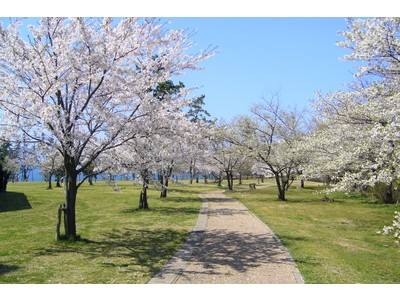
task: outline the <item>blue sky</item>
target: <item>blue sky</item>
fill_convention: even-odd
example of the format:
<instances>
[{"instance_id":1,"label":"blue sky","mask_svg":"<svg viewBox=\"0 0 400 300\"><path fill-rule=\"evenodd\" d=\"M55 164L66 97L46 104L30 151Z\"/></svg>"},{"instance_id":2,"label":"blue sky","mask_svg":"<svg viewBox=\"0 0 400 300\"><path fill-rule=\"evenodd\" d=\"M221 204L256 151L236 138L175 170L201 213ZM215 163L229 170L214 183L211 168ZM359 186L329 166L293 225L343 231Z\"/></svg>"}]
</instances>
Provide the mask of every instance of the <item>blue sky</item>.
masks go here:
<instances>
[{"instance_id":1,"label":"blue sky","mask_svg":"<svg viewBox=\"0 0 400 300\"><path fill-rule=\"evenodd\" d=\"M337 32L346 29L346 18L272 18L165 18L171 21L170 27L196 29L196 34L192 39L197 45L195 49L204 49L210 45L218 47L219 54L201 63L205 70L189 73L181 80L188 86L201 86L195 94L205 94L206 109L215 117L227 120L238 114L247 113L251 105L260 101L262 96L269 97L271 92L279 91L281 101L285 104L300 108L308 106L309 100L314 98L317 90L324 92L332 91L345 88L344 84L353 80L353 75L356 71L354 63L339 60L348 50L337 47L335 43L343 38Z\"/></svg>"}]
</instances>

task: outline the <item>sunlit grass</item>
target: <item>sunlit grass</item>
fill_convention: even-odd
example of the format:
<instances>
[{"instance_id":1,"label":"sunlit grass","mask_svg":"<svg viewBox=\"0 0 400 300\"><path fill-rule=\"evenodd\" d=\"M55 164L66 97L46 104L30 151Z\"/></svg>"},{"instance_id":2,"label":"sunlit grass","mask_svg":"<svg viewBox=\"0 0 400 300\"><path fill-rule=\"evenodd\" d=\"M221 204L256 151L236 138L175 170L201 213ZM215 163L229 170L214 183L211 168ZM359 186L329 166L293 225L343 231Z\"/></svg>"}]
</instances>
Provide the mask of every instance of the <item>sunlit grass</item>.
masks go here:
<instances>
[{"instance_id":1,"label":"sunlit grass","mask_svg":"<svg viewBox=\"0 0 400 300\"><path fill-rule=\"evenodd\" d=\"M55 241L55 231L57 219L57 207L64 202L64 192L62 188L47 190L45 183L10 183L8 188L9 192L0 196L0 283L145 283L162 267L185 240L196 220L201 203L197 192L201 190L201 184L192 189L172 185L167 199L159 199L160 191L149 189L149 211L138 211L140 187L135 187L129 182L118 182L119 192L115 191L103 181L91 186L84 184L78 192L77 209L77 230L82 239L77 242Z\"/></svg>"},{"instance_id":2,"label":"sunlit grass","mask_svg":"<svg viewBox=\"0 0 400 300\"><path fill-rule=\"evenodd\" d=\"M301 190L294 185L287 193L287 201L278 201L276 187L270 187L253 191L238 191L231 194L234 198L238 199L274 230L295 259L298 267L305 279L306 283L400 283L400 261L397 259L400 253L400 248L391 237L379 235L375 232L382 229L383 225L391 223L394 211L400 209L396 205L378 204L367 196L359 195L346 196L342 193L336 193L329 196L334 202L320 200L324 196L315 192L321 191L324 187L315 183L306 183L306 188Z\"/></svg>"},{"instance_id":3,"label":"sunlit grass","mask_svg":"<svg viewBox=\"0 0 400 300\"><path fill-rule=\"evenodd\" d=\"M55 230L57 218L57 206L65 201L63 188L46 189L46 183L9 183L9 192L0 196L0 283L145 283L162 267L185 240L195 222L202 201L197 194L218 189L215 184L172 185L167 199L159 199L160 192L151 188L149 192L149 211L138 211L140 186L135 187L129 182L116 182L121 189L118 193L102 181L92 186L86 184L79 190L77 205L77 230L82 239L77 242L55 241ZM362 195L347 196L341 193L330 195L334 202L322 201L323 195L316 193L325 187L315 183L306 183L306 189L297 189L297 182L287 193L287 201L278 201L274 181L267 181L262 185L253 180L244 180L242 186L235 181L233 192L226 192L228 196L238 199L274 230L293 256L307 283L400 283L400 263L398 259L400 248L391 237L379 235L375 232L391 222L394 210L399 210L398 206L378 203L374 200ZM257 183L257 190L250 191L248 184L253 182Z\"/></svg>"}]
</instances>

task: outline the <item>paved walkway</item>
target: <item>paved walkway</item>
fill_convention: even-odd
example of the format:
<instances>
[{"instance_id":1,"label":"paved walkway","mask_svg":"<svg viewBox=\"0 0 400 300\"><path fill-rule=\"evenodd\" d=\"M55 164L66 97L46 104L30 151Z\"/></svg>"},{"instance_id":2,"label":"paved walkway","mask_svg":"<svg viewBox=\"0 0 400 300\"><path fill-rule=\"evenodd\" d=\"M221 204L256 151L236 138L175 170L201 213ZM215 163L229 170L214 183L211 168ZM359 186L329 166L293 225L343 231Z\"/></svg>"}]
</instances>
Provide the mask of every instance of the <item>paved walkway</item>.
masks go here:
<instances>
[{"instance_id":1,"label":"paved walkway","mask_svg":"<svg viewBox=\"0 0 400 300\"><path fill-rule=\"evenodd\" d=\"M161 271L147 283L166 283L193 284L197 283L210 284L214 283L219 284L225 283L230 284L249 283L253 284L282 283L292 284L304 282L291 256L271 230L239 202L226 197L221 190L203 195L204 202L195 226L187 241Z\"/></svg>"}]
</instances>

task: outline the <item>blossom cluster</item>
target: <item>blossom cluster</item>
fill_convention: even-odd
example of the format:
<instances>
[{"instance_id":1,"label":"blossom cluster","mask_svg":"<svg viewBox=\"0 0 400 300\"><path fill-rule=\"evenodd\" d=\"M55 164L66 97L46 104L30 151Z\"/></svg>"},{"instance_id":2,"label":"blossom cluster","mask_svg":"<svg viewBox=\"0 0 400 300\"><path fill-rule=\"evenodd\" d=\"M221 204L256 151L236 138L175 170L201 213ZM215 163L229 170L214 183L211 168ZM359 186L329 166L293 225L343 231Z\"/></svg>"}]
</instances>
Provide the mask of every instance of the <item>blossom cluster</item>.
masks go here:
<instances>
[{"instance_id":1,"label":"blossom cluster","mask_svg":"<svg viewBox=\"0 0 400 300\"><path fill-rule=\"evenodd\" d=\"M392 226L384 226L382 230L376 233L386 235L393 234L393 236L396 240L395 242L399 244L400 242L400 212L396 211L395 214L394 219L392 223Z\"/></svg>"}]
</instances>

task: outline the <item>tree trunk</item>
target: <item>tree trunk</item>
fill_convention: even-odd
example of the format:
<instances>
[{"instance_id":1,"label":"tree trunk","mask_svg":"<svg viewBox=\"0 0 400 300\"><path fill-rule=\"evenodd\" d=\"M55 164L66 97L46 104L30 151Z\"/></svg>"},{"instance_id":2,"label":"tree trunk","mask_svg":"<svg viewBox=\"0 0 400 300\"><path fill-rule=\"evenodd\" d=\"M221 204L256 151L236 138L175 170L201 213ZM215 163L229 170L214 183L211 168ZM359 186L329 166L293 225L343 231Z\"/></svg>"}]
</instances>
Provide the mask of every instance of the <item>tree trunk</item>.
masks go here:
<instances>
[{"instance_id":1,"label":"tree trunk","mask_svg":"<svg viewBox=\"0 0 400 300\"><path fill-rule=\"evenodd\" d=\"M190 165L189 173L190 177L189 180L190 178L190 184L193 184L194 174L193 160L191 160Z\"/></svg>"},{"instance_id":2,"label":"tree trunk","mask_svg":"<svg viewBox=\"0 0 400 300\"><path fill-rule=\"evenodd\" d=\"M29 180L28 176L29 170L26 166L23 166L22 169L22 181L27 182L28 182L28 178Z\"/></svg>"},{"instance_id":3,"label":"tree trunk","mask_svg":"<svg viewBox=\"0 0 400 300\"><path fill-rule=\"evenodd\" d=\"M231 192L233 189L233 176L232 172L228 171L226 172L227 176L228 188Z\"/></svg>"},{"instance_id":4,"label":"tree trunk","mask_svg":"<svg viewBox=\"0 0 400 300\"><path fill-rule=\"evenodd\" d=\"M52 174L50 174L48 180L48 189L52 189Z\"/></svg>"},{"instance_id":5,"label":"tree trunk","mask_svg":"<svg viewBox=\"0 0 400 300\"><path fill-rule=\"evenodd\" d=\"M64 180L65 190L65 209L64 218L65 232L67 239L72 240L77 240L76 220L76 205L77 193L78 189L77 180L78 174L76 170L77 164L75 158L64 152L64 158L65 176Z\"/></svg>"},{"instance_id":6,"label":"tree trunk","mask_svg":"<svg viewBox=\"0 0 400 300\"><path fill-rule=\"evenodd\" d=\"M56 175L56 187L61 187L60 180L60 175Z\"/></svg>"},{"instance_id":7,"label":"tree trunk","mask_svg":"<svg viewBox=\"0 0 400 300\"><path fill-rule=\"evenodd\" d=\"M148 203L147 190L148 186L146 182L144 182L143 185L143 190L141 191L139 205L139 209L149 209Z\"/></svg>"},{"instance_id":8,"label":"tree trunk","mask_svg":"<svg viewBox=\"0 0 400 300\"><path fill-rule=\"evenodd\" d=\"M304 188L305 186L305 180L303 179L301 179L301 188Z\"/></svg>"},{"instance_id":9,"label":"tree trunk","mask_svg":"<svg viewBox=\"0 0 400 300\"><path fill-rule=\"evenodd\" d=\"M162 188L162 189L160 197L162 198L166 198L167 196L168 187L169 183L168 177L166 177L165 180L165 186L163 183Z\"/></svg>"},{"instance_id":10,"label":"tree trunk","mask_svg":"<svg viewBox=\"0 0 400 300\"><path fill-rule=\"evenodd\" d=\"M8 180L4 178L1 178L0 181L0 191L1 193L5 193L6 192Z\"/></svg>"},{"instance_id":11,"label":"tree trunk","mask_svg":"<svg viewBox=\"0 0 400 300\"><path fill-rule=\"evenodd\" d=\"M7 189L7 186L11 173L7 171L4 171L0 165L0 191L1 193L5 193Z\"/></svg>"},{"instance_id":12,"label":"tree trunk","mask_svg":"<svg viewBox=\"0 0 400 300\"><path fill-rule=\"evenodd\" d=\"M276 173L275 176L276 181L277 185L278 193L278 199L283 201L287 200L285 198L285 187L281 182L280 178L279 173Z\"/></svg>"},{"instance_id":13,"label":"tree trunk","mask_svg":"<svg viewBox=\"0 0 400 300\"><path fill-rule=\"evenodd\" d=\"M66 197L65 226L66 235L68 239L73 240L77 240L76 225L76 199L78 187L76 182L77 178L77 175L75 171L69 173L71 174L67 174L65 184L66 182Z\"/></svg>"},{"instance_id":14,"label":"tree trunk","mask_svg":"<svg viewBox=\"0 0 400 300\"><path fill-rule=\"evenodd\" d=\"M384 202L388 204L394 204L395 202L395 200L393 196L393 183L390 183L390 184L386 186L386 191L385 200Z\"/></svg>"},{"instance_id":15,"label":"tree trunk","mask_svg":"<svg viewBox=\"0 0 400 300\"><path fill-rule=\"evenodd\" d=\"M139 205L139 209L149 209L148 202L147 192L149 181L149 179L148 170L143 170L145 171L141 172L141 176L143 181L143 188L140 195Z\"/></svg>"},{"instance_id":16,"label":"tree trunk","mask_svg":"<svg viewBox=\"0 0 400 300\"><path fill-rule=\"evenodd\" d=\"M222 173L219 173L217 180L217 186L220 187L222 186L222 181L223 181L222 177Z\"/></svg>"}]
</instances>

